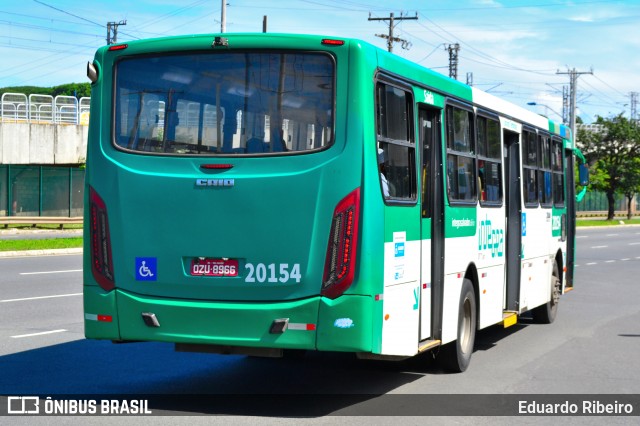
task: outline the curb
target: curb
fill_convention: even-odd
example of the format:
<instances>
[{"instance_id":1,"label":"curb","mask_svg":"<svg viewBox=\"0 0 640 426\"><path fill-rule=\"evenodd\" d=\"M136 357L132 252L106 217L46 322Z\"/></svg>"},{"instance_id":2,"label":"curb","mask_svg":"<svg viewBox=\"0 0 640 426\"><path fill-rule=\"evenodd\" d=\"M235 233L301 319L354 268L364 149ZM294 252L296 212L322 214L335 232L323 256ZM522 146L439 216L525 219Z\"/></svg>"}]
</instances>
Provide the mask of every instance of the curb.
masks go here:
<instances>
[{"instance_id":1,"label":"curb","mask_svg":"<svg viewBox=\"0 0 640 426\"><path fill-rule=\"evenodd\" d=\"M82 248L70 248L68 249L60 249L38 250L11 251L0 252L0 258L20 257L43 256L63 255L67 255L82 254L83 250Z\"/></svg>"}]
</instances>

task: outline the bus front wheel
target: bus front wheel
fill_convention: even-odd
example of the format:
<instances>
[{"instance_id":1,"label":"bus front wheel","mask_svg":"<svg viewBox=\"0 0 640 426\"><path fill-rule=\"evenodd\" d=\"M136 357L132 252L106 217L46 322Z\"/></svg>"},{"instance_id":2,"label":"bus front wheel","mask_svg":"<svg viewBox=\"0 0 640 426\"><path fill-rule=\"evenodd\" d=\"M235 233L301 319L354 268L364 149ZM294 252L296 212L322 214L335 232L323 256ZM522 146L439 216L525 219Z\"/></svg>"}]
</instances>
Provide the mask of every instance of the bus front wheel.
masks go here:
<instances>
[{"instance_id":1,"label":"bus front wheel","mask_svg":"<svg viewBox=\"0 0 640 426\"><path fill-rule=\"evenodd\" d=\"M459 307L457 339L443 347L439 356L445 369L452 372L464 372L467 368L470 362L474 346L477 316L475 293L473 285L470 280L465 278L462 285Z\"/></svg>"}]
</instances>

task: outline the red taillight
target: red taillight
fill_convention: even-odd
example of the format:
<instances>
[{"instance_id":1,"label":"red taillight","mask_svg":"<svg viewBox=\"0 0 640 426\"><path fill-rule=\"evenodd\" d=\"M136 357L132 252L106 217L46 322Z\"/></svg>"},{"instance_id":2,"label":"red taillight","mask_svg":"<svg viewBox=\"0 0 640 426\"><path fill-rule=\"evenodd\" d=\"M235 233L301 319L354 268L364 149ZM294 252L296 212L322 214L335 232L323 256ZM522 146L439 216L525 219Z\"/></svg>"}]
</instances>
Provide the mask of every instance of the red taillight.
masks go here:
<instances>
[{"instance_id":1,"label":"red taillight","mask_svg":"<svg viewBox=\"0 0 640 426\"><path fill-rule=\"evenodd\" d=\"M121 44L119 45L112 45L107 49L110 51L114 51L123 50L127 48L128 46L128 44Z\"/></svg>"},{"instance_id":2,"label":"red taillight","mask_svg":"<svg viewBox=\"0 0 640 426\"><path fill-rule=\"evenodd\" d=\"M354 280L358 233L360 193L359 187L344 198L335 208L329 238L321 294L326 297L334 299L340 296L350 287Z\"/></svg>"},{"instance_id":3,"label":"red taillight","mask_svg":"<svg viewBox=\"0 0 640 426\"><path fill-rule=\"evenodd\" d=\"M234 167L232 164L202 164L201 163L200 168L204 169L213 170L223 170L230 169Z\"/></svg>"},{"instance_id":4,"label":"red taillight","mask_svg":"<svg viewBox=\"0 0 640 426\"><path fill-rule=\"evenodd\" d=\"M340 46L344 45L344 40L336 39L322 39L321 44L325 45Z\"/></svg>"},{"instance_id":5,"label":"red taillight","mask_svg":"<svg viewBox=\"0 0 640 426\"><path fill-rule=\"evenodd\" d=\"M90 204L90 243L92 270L94 278L97 282L104 290L109 291L115 287L112 262L110 236L106 205L102 199L91 186L89 198Z\"/></svg>"}]
</instances>

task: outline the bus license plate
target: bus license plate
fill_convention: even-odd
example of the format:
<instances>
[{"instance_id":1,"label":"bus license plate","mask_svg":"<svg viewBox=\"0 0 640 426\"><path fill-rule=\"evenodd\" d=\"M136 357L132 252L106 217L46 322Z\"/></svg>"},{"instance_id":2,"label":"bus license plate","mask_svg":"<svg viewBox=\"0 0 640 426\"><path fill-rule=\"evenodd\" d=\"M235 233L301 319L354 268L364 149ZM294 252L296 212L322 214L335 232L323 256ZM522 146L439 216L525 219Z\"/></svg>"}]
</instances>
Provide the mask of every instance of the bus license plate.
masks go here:
<instances>
[{"instance_id":1,"label":"bus license plate","mask_svg":"<svg viewBox=\"0 0 640 426\"><path fill-rule=\"evenodd\" d=\"M230 259L216 259L207 258L203 259L193 259L191 263L191 276L234 277L238 276L238 261Z\"/></svg>"}]
</instances>

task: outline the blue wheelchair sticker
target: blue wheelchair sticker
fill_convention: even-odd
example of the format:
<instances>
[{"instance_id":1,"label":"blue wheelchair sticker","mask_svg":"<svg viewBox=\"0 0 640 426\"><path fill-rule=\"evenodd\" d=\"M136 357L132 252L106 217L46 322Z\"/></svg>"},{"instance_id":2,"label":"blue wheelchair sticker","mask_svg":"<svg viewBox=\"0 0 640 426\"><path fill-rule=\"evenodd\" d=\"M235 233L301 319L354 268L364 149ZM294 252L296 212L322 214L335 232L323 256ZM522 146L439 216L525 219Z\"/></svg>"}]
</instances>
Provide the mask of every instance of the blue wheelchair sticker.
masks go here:
<instances>
[{"instance_id":1,"label":"blue wheelchair sticker","mask_svg":"<svg viewBox=\"0 0 640 426\"><path fill-rule=\"evenodd\" d=\"M136 281L157 281L157 258L153 257L136 257L135 267L136 269Z\"/></svg>"},{"instance_id":2,"label":"blue wheelchair sticker","mask_svg":"<svg viewBox=\"0 0 640 426\"><path fill-rule=\"evenodd\" d=\"M402 257L404 256L405 248L405 243L403 242L399 242L395 243L395 257Z\"/></svg>"}]
</instances>

